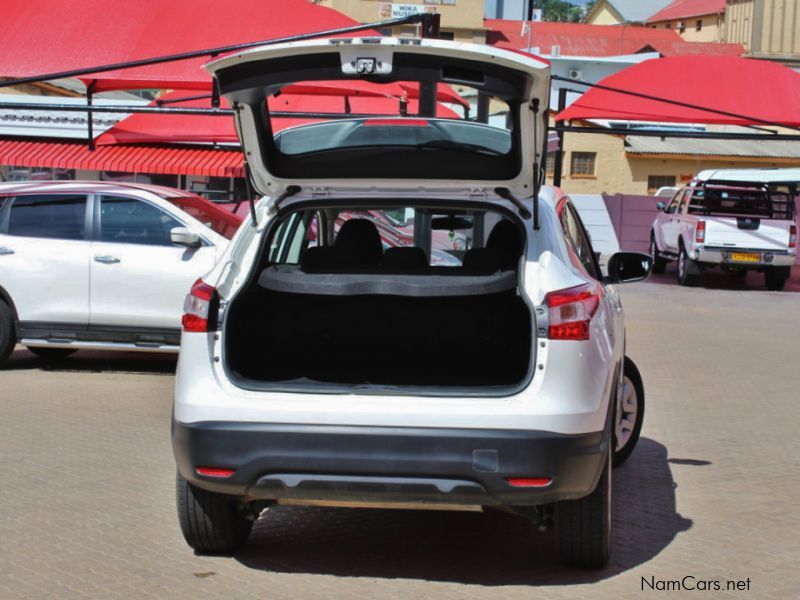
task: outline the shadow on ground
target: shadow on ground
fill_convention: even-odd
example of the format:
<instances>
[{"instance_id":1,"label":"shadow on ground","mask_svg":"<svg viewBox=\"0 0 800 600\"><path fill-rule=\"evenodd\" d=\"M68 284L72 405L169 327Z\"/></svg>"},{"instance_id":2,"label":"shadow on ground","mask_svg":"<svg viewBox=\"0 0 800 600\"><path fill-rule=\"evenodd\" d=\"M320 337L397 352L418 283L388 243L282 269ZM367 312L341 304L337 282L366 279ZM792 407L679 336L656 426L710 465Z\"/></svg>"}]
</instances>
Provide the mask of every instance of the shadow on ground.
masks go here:
<instances>
[{"instance_id":1,"label":"shadow on ground","mask_svg":"<svg viewBox=\"0 0 800 600\"><path fill-rule=\"evenodd\" d=\"M743 277L736 277L717 269L711 269L702 273L694 287L701 288L754 292L759 291L766 292L764 273L749 272ZM654 283L678 286L675 263L670 263L667 267L665 273L658 275L651 275L648 281ZM800 266L795 266L792 271L792 275L786 283L784 290L770 293L785 293L789 292L800 293Z\"/></svg>"},{"instance_id":2,"label":"shadow on ground","mask_svg":"<svg viewBox=\"0 0 800 600\"><path fill-rule=\"evenodd\" d=\"M107 352L88 350L80 350L67 357L58 359L46 359L36 356L20 345L0 367L0 371L25 370L37 370L59 372L112 373L134 373L174 375L177 362L177 354L163 354L148 352L123 352L115 351Z\"/></svg>"},{"instance_id":3,"label":"shadow on ground","mask_svg":"<svg viewBox=\"0 0 800 600\"><path fill-rule=\"evenodd\" d=\"M644 437L627 463L614 471L613 527L614 543L612 562L602 571L586 571L562 568L556 560L554 532L542 533L521 518L499 512L479 513L278 507L266 511L256 524L247 547L235 558L247 567L273 572L319 574L343 576L417 579L485 585L554 585L590 582L611 577L652 559L671 543L678 533L690 528L693 522L676 513L675 487L664 445Z\"/></svg>"}]
</instances>

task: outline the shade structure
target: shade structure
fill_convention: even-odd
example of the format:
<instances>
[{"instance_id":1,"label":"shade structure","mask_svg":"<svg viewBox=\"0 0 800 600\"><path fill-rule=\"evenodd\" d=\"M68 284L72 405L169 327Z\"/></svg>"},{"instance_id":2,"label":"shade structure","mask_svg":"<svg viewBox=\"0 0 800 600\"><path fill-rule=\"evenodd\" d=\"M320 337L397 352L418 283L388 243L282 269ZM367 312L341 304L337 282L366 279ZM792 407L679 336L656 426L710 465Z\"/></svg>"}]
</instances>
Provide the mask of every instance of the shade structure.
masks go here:
<instances>
[{"instance_id":1,"label":"shade structure","mask_svg":"<svg viewBox=\"0 0 800 600\"><path fill-rule=\"evenodd\" d=\"M710 56L679 56L645 61L623 70L600 81L599 85L698 106L691 108L596 88L590 90L557 116L557 120L598 119L739 125L774 123L789 126L800 126L800 74L782 65L772 62L734 57ZM724 115L713 111L722 111L730 114Z\"/></svg>"},{"instance_id":2,"label":"shade structure","mask_svg":"<svg viewBox=\"0 0 800 600\"><path fill-rule=\"evenodd\" d=\"M85 143L14 140L2 140L0 144L0 164L12 166L104 171L116 171L130 173L166 174L175 175L203 175L221 177L244 177L243 154L237 149L163 147L151 145L117 146L102 146L93 151L89 150Z\"/></svg>"},{"instance_id":3,"label":"shade structure","mask_svg":"<svg viewBox=\"0 0 800 600\"><path fill-rule=\"evenodd\" d=\"M38 0L34 2L3 2L3 49L0 53L0 77L15 78L141 59L233 44L251 42L356 25L356 21L334 10L303 0L239 0L235 3L212 0L143 0L110 3L106 0ZM150 88L210 89L210 77L201 67L210 57L187 60L86 76L83 80L94 83L94 90ZM358 35L371 35L368 31Z\"/></svg>"},{"instance_id":4,"label":"shade structure","mask_svg":"<svg viewBox=\"0 0 800 600\"><path fill-rule=\"evenodd\" d=\"M184 143L203 144L239 144L232 116L214 116L148 113L136 113L121 121L100 136L96 141L99 146L126 144ZM307 113L344 113L348 111L355 114L398 115L400 108L399 99L385 96L359 96L312 94L283 94L269 99L269 107L271 111ZM208 108L208 99L187 99L192 95L186 91L173 91L159 99L168 102L166 106ZM318 121L318 119L277 117L272 119L273 128L275 132L291 127ZM437 116L444 118L459 118L454 111L440 103L437 106ZM418 100L410 99L408 103L408 114L415 114L418 109ZM220 107L229 108L227 102L223 97Z\"/></svg>"}]
</instances>

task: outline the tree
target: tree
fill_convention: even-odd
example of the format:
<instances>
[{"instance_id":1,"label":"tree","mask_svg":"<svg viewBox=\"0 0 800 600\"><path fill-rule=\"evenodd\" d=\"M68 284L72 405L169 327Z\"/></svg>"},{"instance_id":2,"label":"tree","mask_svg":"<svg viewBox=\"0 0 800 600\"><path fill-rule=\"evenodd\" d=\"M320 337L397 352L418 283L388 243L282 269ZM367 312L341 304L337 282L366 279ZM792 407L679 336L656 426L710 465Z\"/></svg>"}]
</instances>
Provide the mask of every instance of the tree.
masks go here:
<instances>
[{"instance_id":1,"label":"tree","mask_svg":"<svg viewBox=\"0 0 800 600\"><path fill-rule=\"evenodd\" d=\"M544 21L557 22L579 22L583 15L583 10L579 7L565 0L544 0L536 3L541 7Z\"/></svg>"}]
</instances>

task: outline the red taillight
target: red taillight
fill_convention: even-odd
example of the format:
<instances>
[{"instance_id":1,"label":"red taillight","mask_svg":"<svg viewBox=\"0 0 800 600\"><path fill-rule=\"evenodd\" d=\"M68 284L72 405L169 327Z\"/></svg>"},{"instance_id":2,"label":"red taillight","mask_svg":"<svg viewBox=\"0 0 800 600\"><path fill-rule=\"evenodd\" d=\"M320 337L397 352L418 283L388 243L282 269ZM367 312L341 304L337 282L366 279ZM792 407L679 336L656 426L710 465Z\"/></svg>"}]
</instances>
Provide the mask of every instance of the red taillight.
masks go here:
<instances>
[{"instance_id":1,"label":"red taillight","mask_svg":"<svg viewBox=\"0 0 800 600\"><path fill-rule=\"evenodd\" d=\"M545 487L549 486L553 479L546 477L540 477L538 478L507 478L506 480L512 487Z\"/></svg>"},{"instance_id":2,"label":"red taillight","mask_svg":"<svg viewBox=\"0 0 800 600\"><path fill-rule=\"evenodd\" d=\"M211 467L196 467L196 473L202 476L220 478L227 478L233 475L235 471L234 469L221 468Z\"/></svg>"},{"instance_id":3,"label":"red taillight","mask_svg":"<svg viewBox=\"0 0 800 600\"><path fill-rule=\"evenodd\" d=\"M797 247L797 229L796 225L791 225L790 228L789 244L788 248L792 249Z\"/></svg>"},{"instance_id":4,"label":"red taillight","mask_svg":"<svg viewBox=\"0 0 800 600\"><path fill-rule=\"evenodd\" d=\"M698 221L696 228L695 237L696 243L704 243L705 238L706 222L704 221Z\"/></svg>"},{"instance_id":5,"label":"red taillight","mask_svg":"<svg viewBox=\"0 0 800 600\"><path fill-rule=\"evenodd\" d=\"M580 286L548 293L545 298L549 311L549 319L548 338L556 340L588 340L590 336L590 322L599 305L600 295L600 288L594 284L586 284Z\"/></svg>"},{"instance_id":6,"label":"red taillight","mask_svg":"<svg viewBox=\"0 0 800 600\"><path fill-rule=\"evenodd\" d=\"M187 296L184 305L184 313L182 319L183 330L189 332L205 332L209 331L209 322L213 306L217 298L215 288L198 279L193 285L190 292Z\"/></svg>"}]
</instances>

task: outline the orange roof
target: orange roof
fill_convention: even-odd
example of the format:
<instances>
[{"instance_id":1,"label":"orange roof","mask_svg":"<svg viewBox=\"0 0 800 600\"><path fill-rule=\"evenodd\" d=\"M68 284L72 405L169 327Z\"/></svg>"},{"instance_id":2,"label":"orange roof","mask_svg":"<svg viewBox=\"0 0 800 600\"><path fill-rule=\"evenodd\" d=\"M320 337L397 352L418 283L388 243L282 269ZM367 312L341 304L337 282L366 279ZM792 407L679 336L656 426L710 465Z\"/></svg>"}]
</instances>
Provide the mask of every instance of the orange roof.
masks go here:
<instances>
[{"instance_id":1,"label":"orange roof","mask_svg":"<svg viewBox=\"0 0 800 600\"><path fill-rule=\"evenodd\" d=\"M647 21L647 23L653 23L666 21L670 21L711 14L719 14L725 12L726 0L676 0L652 16Z\"/></svg>"},{"instance_id":2,"label":"orange roof","mask_svg":"<svg viewBox=\"0 0 800 600\"><path fill-rule=\"evenodd\" d=\"M740 56L744 54L744 48L738 44L726 44L685 42L675 30L636 26L610 26L567 23L539 22L533 23L529 46L540 48L542 54L551 54L553 45L559 45L561 55L598 57L633 54L649 51L654 51L666 56L693 54ZM522 22L513 20L485 19L484 23L487 28L487 44L504 48L521 49L528 47L528 35L521 35Z\"/></svg>"}]
</instances>

